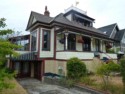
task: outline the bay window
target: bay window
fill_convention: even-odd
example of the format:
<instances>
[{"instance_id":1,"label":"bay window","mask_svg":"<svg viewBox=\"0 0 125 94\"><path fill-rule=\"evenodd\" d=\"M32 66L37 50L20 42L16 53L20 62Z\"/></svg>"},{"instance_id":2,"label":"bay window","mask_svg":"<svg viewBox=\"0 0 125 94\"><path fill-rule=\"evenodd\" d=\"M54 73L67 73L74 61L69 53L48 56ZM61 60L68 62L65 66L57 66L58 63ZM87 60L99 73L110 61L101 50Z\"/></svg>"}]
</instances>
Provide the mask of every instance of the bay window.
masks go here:
<instances>
[{"instance_id":1,"label":"bay window","mask_svg":"<svg viewBox=\"0 0 125 94\"><path fill-rule=\"evenodd\" d=\"M35 31L31 33L31 51L36 51L36 46L37 40L36 36L37 38L37 32Z\"/></svg>"},{"instance_id":2,"label":"bay window","mask_svg":"<svg viewBox=\"0 0 125 94\"><path fill-rule=\"evenodd\" d=\"M50 51L50 30L43 30L43 39L42 43L43 41L42 46L42 50L48 51L49 49Z\"/></svg>"}]
</instances>

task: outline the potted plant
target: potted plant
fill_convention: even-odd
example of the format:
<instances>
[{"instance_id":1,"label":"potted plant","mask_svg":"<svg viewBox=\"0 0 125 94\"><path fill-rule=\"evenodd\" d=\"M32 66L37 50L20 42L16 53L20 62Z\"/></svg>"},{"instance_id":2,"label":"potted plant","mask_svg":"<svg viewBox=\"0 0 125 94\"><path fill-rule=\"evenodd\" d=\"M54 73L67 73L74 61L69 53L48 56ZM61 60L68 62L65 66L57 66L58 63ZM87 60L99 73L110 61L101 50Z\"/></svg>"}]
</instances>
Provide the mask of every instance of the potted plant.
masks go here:
<instances>
[{"instance_id":1,"label":"potted plant","mask_svg":"<svg viewBox=\"0 0 125 94\"><path fill-rule=\"evenodd\" d=\"M112 44L111 43L107 43L106 46L106 48L110 49L111 47L112 49Z\"/></svg>"},{"instance_id":2,"label":"potted plant","mask_svg":"<svg viewBox=\"0 0 125 94\"><path fill-rule=\"evenodd\" d=\"M64 41L64 39L60 39L59 42L62 44L64 44L65 39Z\"/></svg>"}]
</instances>

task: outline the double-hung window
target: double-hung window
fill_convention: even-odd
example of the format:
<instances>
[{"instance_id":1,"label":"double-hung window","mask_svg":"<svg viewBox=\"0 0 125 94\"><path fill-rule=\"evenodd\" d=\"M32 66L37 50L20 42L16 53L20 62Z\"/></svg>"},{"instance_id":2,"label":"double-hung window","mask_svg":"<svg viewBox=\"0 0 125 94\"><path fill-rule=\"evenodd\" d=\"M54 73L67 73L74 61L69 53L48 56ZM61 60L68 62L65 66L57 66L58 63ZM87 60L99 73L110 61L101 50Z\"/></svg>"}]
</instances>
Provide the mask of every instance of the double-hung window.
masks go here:
<instances>
[{"instance_id":1,"label":"double-hung window","mask_svg":"<svg viewBox=\"0 0 125 94\"><path fill-rule=\"evenodd\" d=\"M43 42L42 40L43 44L42 42L43 46L42 44L42 50L49 51L50 49L50 30L43 30Z\"/></svg>"},{"instance_id":2,"label":"double-hung window","mask_svg":"<svg viewBox=\"0 0 125 94\"><path fill-rule=\"evenodd\" d=\"M35 31L31 33L31 51L36 51L36 46L37 40L36 36L37 38L37 32Z\"/></svg>"}]
</instances>

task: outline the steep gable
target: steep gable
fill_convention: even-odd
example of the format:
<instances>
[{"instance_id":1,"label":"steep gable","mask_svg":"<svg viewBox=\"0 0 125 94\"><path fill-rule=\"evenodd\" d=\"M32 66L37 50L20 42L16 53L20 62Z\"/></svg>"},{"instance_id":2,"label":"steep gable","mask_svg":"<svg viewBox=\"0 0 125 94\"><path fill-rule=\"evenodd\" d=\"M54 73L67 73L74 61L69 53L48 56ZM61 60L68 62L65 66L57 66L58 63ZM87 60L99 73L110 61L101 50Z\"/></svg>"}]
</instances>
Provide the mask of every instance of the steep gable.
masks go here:
<instances>
[{"instance_id":1,"label":"steep gable","mask_svg":"<svg viewBox=\"0 0 125 94\"><path fill-rule=\"evenodd\" d=\"M30 16L26 30L28 30L35 22L39 22L47 24L54 18L47 16L46 16L42 14L38 13L32 11L30 15Z\"/></svg>"},{"instance_id":2,"label":"steep gable","mask_svg":"<svg viewBox=\"0 0 125 94\"><path fill-rule=\"evenodd\" d=\"M120 30L120 31L116 33L115 38L116 40L121 41L124 36L125 30L125 29L124 29Z\"/></svg>"},{"instance_id":3,"label":"steep gable","mask_svg":"<svg viewBox=\"0 0 125 94\"><path fill-rule=\"evenodd\" d=\"M110 37L112 33L114 28L115 28L117 24L116 23L102 27L98 28L100 31L106 34Z\"/></svg>"}]
</instances>

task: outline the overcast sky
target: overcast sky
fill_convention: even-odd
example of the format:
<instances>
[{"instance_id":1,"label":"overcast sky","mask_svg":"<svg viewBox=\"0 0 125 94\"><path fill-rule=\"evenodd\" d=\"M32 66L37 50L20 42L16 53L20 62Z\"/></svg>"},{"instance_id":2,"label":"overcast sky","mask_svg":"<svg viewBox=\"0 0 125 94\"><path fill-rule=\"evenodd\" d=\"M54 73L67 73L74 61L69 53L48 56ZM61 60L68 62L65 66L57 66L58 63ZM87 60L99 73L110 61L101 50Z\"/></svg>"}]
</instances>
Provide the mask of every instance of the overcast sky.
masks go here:
<instances>
[{"instance_id":1,"label":"overcast sky","mask_svg":"<svg viewBox=\"0 0 125 94\"><path fill-rule=\"evenodd\" d=\"M25 32L25 31L28 21L31 11L34 11L40 13L44 13L45 6L47 5L50 12L50 16L52 16L53 17L62 12L63 13L65 9L66 9L72 5L75 5L76 0L5 0L0 0L0 18L4 17L5 18L6 18L7 27L15 30L16 31L21 31ZM125 28L125 0L77 0L79 3L77 6L80 9L87 11L87 15L95 19L94 27L98 28L109 24L116 23L117 23L120 29L121 29Z\"/></svg>"}]
</instances>

